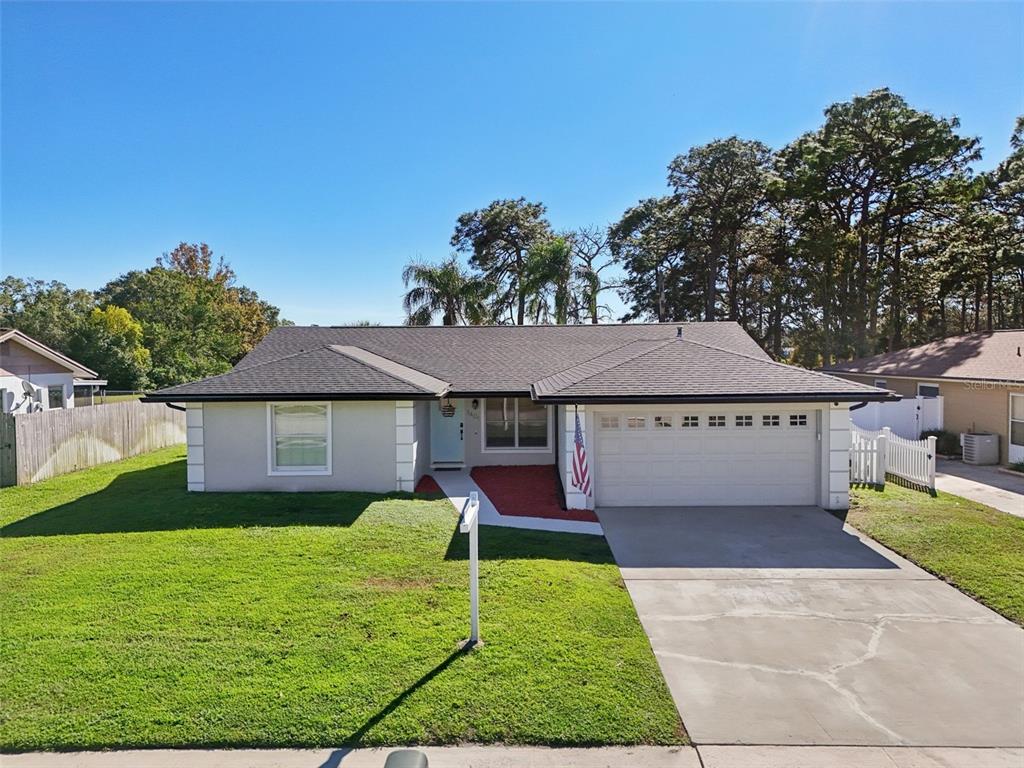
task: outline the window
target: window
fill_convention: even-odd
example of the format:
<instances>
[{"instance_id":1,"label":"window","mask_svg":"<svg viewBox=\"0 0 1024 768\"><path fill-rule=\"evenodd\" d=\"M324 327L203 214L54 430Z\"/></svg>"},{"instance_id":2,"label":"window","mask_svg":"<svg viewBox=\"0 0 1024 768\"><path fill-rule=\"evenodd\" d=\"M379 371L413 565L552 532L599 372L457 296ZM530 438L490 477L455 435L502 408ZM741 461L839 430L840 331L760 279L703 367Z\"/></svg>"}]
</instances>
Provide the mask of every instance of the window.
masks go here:
<instances>
[{"instance_id":1,"label":"window","mask_svg":"<svg viewBox=\"0 0 1024 768\"><path fill-rule=\"evenodd\" d=\"M875 379L873 385L878 388L887 389L887 379Z\"/></svg>"},{"instance_id":2,"label":"window","mask_svg":"<svg viewBox=\"0 0 1024 768\"><path fill-rule=\"evenodd\" d=\"M269 459L269 474L331 474L331 409L328 403L304 403L268 403Z\"/></svg>"},{"instance_id":3,"label":"window","mask_svg":"<svg viewBox=\"0 0 1024 768\"><path fill-rule=\"evenodd\" d=\"M64 407L64 398L63 387L58 385L59 386L52 386L48 388L48 409L59 409Z\"/></svg>"},{"instance_id":4,"label":"window","mask_svg":"<svg viewBox=\"0 0 1024 768\"><path fill-rule=\"evenodd\" d=\"M740 427L751 427L753 423L753 419L752 415L735 415L735 426Z\"/></svg>"},{"instance_id":5,"label":"window","mask_svg":"<svg viewBox=\"0 0 1024 768\"><path fill-rule=\"evenodd\" d=\"M708 427L726 427L726 417L723 415L712 415L708 417Z\"/></svg>"},{"instance_id":6,"label":"window","mask_svg":"<svg viewBox=\"0 0 1024 768\"><path fill-rule=\"evenodd\" d=\"M674 424L673 415L655 415L653 418L653 422L655 429L662 428L671 428Z\"/></svg>"},{"instance_id":7,"label":"window","mask_svg":"<svg viewBox=\"0 0 1024 768\"><path fill-rule=\"evenodd\" d=\"M789 417L789 426L794 427L803 427L807 426L807 414L791 414Z\"/></svg>"},{"instance_id":8,"label":"window","mask_svg":"<svg viewBox=\"0 0 1024 768\"><path fill-rule=\"evenodd\" d=\"M484 435L486 449L548 449L548 407L533 402L527 398L487 398L484 413L485 424Z\"/></svg>"},{"instance_id":9,"label":"window","mask_svg":"<svg viewBox=\"0 0 1024 768\"><path fill-rule=\"evenodd\" d=\"M601 415L599 424L601 429L617 430L620 426L619 416L615 415Z\"/></svg>"},{"instance_id":10,"label":"window","mask_svg":"<svg viewBox=\"0 0 1024 768\"><path fill-rule=\"evenodd\" d=\"M626 420L626 425L627 429L641 430L646 428L646 417L639 416L637 417L628 417Z\"/></svg>"},{"instance_id":11,"label":"window","mask_svg":"<svg viewBox=\"0 0 1024 768\"><path fill-rule=\"evenodd\" d=\"M940 393L939 385L935 384L929 384L919 383L917 386L917 395L924 397L938 397Z\"/></svg>"},{"instance_id":12,"label":"window","mask_svg":"<svg viewBox=\"0 0 1024 768\"><path fill-rule=\"evenodd\" d=\"M780 416L776 414L766 414L762 416L762 427L776 427L780 426Z\"/></svg>"},{"instance_id":13,"label":"window","mask_svg":"<svg viewBox=\"0 0 1024 768\"><path fill-rule=\"evenodd\" d=\"M681 417L681 428L695 428L700 426L700 420L698 415L685 415Z\"/></svg>"}]
</instances>

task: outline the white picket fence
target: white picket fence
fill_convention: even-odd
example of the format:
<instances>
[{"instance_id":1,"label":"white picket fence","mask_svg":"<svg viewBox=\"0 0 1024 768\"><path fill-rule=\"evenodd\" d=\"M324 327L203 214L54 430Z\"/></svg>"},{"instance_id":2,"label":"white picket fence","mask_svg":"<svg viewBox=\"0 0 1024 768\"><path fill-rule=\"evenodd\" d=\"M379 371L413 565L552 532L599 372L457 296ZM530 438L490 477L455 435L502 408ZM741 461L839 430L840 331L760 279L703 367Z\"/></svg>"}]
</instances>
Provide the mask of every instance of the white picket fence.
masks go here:
<instances>
[{"instance_id":1,"label":"white picket fence","mask_svg":"<svg viewBox=\"0 0 1024 768\"><path fill-rule=\"evenodd\" d=\"M893 434L889 427L874 431L864 430L851 423L851 445L850 454L851 482L883 486L886 475L890 474L935 491L936 437L929 437L923 440L911 440Z\"/></svg>"}]
</instances>

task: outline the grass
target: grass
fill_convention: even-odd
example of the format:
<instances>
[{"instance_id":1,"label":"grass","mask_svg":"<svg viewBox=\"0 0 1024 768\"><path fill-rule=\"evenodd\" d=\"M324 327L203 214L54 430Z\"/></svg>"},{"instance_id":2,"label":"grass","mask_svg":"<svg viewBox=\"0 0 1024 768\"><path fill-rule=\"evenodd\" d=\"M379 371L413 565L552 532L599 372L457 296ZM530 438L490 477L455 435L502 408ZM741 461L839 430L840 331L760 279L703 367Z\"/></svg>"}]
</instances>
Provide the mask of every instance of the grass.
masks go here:
<instances>
[{"instance_id":1,"label":"grass","mask_svg":"<svg viewBox=\"0 0 1024 768\"><path fill-rule=\"evenodd\" d=\"M490 528L481 529L481 632L485 645L467 654L456 649L468 629L467 547L448 501L396 494L187 494L182 449L170 449L29 486L0 490L0 750L9 751L124 747L324 746L475 742L569 745L686 743L678 716L606 544L602 538Z\"/></svg>"},{"instance_id":2,"label":"grass","mask_svg":"<svg viewBox=\"0 0 1024 768\"><path fill-rule=\"evenodd\" d=\"M883 490L854 489L847 521L853 526L1020 625L1024 626L1024 520L960 497L939 492L935 497L890 483Z\"/></svg>"}]
</instances>

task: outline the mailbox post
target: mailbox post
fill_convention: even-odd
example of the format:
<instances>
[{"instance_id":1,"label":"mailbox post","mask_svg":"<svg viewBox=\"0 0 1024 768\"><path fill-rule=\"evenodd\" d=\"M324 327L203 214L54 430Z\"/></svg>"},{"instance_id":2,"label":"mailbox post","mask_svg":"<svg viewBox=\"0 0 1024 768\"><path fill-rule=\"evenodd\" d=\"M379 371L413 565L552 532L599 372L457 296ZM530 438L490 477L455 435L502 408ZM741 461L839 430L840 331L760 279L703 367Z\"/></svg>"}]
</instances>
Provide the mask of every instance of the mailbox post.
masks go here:
<instances>
[{"instance_id":1,"label":"mailbox post","mask_svg":"<svg viewBox=\"0 0 1024 768\"><path fill-rule=\"evenodd\" d=\"M470 635L465 647L470 648L479 643L479 589L478 534L479 500L478 493L473 491L466 503L460 522L460 532L469 534L469 565L470 587Z\"/></svg>"}]
</instances>

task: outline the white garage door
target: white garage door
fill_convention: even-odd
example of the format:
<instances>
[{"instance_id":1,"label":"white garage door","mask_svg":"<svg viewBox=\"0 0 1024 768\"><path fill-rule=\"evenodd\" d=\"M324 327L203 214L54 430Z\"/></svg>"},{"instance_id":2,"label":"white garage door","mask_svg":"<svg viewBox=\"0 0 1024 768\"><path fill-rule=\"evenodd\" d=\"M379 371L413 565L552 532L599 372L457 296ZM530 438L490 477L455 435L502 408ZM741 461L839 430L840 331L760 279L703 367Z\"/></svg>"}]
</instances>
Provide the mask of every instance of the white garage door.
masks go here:
<instances>
[{"instance_id":1,"label":"white garage door","mask_svg":"<svg viewBox=\"0 0 1024 768\"><path fill-rule=\"evenodd\" d=\"M600 506L814 505L817 500L817 450L815 410L739 409L732 408L714 412L665 409L646 412L601 410L594 412L596 503Z\"/></svg>"}]
</instances>

